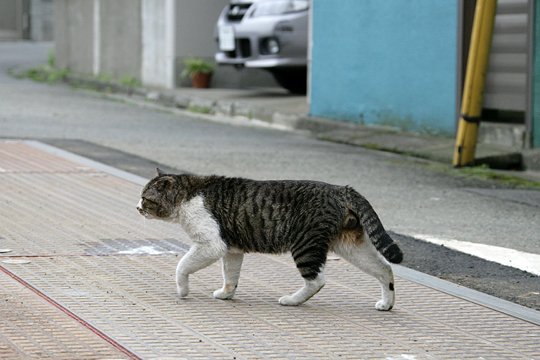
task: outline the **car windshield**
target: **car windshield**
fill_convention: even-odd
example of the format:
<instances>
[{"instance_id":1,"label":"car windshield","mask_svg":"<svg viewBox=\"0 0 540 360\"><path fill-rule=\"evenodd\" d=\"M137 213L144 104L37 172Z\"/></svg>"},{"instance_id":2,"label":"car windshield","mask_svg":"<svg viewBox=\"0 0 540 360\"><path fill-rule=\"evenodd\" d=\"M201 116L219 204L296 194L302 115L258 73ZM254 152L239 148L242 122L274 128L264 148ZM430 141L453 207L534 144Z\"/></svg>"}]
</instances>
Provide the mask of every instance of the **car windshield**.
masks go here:
<instances>
[{"instance_id":1,"label":"car windshield","mask_svg":"<svg viewBox=\"0 0 540 360\"><path fill-rule=\"evenodd\" d=\"M306 10L309 4L308 0L277 0L275 1L267 1L255 4L257 5L252 15L253 17L263 16L278 15L286 13L299 11Z\"/></svg>"}]
</instances>

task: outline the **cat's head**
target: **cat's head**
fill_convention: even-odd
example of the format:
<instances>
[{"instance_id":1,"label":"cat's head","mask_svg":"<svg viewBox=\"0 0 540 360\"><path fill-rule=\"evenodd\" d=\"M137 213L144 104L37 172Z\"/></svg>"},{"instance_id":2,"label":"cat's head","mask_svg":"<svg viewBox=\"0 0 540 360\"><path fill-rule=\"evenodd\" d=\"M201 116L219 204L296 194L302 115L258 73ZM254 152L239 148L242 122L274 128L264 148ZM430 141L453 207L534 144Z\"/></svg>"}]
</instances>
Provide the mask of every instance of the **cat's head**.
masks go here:
<instances>
[{"instance_id":1,"label":"cat's head","mask_svg":"<svg viewBox=\"0 0 540 360\"><path fill-rule=\"evenodd\" d=\"M158 168L158 176L149 181L142 190L141 197L137 205L137 209L142 216L149 219L153 219L170 220L177 215L177 211L180 192L179 191L179 181L177 176L165 174Z\"/></svg>"}]
</instances>

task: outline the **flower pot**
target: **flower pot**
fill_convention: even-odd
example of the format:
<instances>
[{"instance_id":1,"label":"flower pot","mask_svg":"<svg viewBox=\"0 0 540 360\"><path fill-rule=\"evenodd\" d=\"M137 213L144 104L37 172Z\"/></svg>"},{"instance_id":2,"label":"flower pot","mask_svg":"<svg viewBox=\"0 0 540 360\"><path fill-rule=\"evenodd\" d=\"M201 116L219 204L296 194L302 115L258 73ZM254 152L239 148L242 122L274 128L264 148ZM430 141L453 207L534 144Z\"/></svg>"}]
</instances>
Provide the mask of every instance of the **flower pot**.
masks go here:
<instances>
[{"instance_id":1,"label":"flower pot","mask_svg":"<svg viewBox=\"0 0 540 360\"><path fill-rule=\"evenodd\" d=\"M193 74L191 78L192 82L192 87L195 88L209 88L212 75L212 73L208 73L196 72L198 73Z\"/></svg>"}]
</instances>

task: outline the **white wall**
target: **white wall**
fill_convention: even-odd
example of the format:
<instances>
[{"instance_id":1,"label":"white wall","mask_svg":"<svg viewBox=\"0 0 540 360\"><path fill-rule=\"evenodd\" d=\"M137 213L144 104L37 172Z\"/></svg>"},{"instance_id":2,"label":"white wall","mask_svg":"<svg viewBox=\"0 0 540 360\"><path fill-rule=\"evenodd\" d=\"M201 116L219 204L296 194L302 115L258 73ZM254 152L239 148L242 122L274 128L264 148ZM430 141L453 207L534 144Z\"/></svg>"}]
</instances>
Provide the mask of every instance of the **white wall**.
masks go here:
<instances>
[{"instance_id":1,"label":"white wall","mask_svg":"<svg viewBox=\"0 0 540 360\"><path fill-rule=\"evenodd\" d=\"M174 88L176 79L175 68L175 29L176 23L175 0L142 0L141 12L142 22L142 68L141 70L142 80L145 85L158 86L169 88Z\"/></svg>"},{"instance_id":2,"label":"white wall","mask_svg":"<svg viewBox=\"0 0 540 360\"><path fill-rule=\"evenodd\" d=\"M213 58L217 47L214 40L214 28L219 15L223 9L229 2L228 0L177 0L177 5L176 12L177 16L176 33L176 54L179 58L194 56L200 57Z\"/></svg>"}]
</instances>

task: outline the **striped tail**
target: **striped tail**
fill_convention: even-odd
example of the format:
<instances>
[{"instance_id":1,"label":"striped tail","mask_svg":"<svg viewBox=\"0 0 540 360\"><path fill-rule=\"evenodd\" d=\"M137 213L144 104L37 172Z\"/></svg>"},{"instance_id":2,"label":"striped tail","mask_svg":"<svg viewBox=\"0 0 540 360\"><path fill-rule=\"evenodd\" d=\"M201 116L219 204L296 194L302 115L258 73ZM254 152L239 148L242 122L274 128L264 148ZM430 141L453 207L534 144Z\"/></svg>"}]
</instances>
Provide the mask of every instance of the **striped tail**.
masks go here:
<instances>
[{"instance_id":1,"label":"striped tail","mask_svg":"<svg viewBox=\"0 0 540 360\"><path fill-rule=\"evenodd\" d=\"M364 228L369 238L376 248L389 262L398 264L402 262L403 258L403 254L401 250L391 237L388 234L384 228L378 216L369 202L361 195L354 190L350 188L349 194L352 206L351 210L357 214L360 223Z\"/></svg>"}]
</instances>

